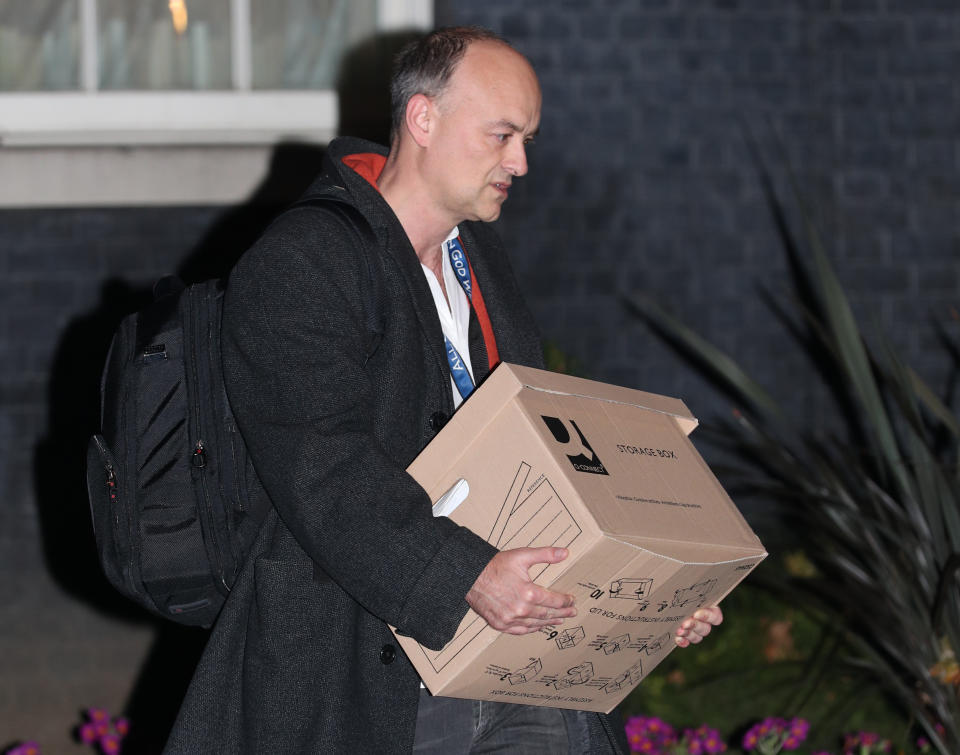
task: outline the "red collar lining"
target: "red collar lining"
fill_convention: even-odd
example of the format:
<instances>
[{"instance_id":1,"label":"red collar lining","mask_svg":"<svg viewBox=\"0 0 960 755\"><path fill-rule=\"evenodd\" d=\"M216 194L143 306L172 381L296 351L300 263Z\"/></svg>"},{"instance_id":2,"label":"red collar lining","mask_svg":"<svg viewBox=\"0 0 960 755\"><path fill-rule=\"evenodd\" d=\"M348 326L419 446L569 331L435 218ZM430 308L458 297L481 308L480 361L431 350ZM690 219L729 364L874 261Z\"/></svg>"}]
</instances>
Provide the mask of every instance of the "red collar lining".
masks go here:
<instances>
[{"instance_id":1,"label":"red collar lining","mask_svg":"<svg viewBox=\"0 0 960 755\"><path fill-rule=\"evenodd\" d=\"M500 361L498 349L492 326L479 285L473 272L471 264L471 278L474 282L471 304L477 316L483 336L488 358L488 363L491 371ZM344 156L341 162L365 179L379 192L377 181L383 170L386 163L386 156L375 153L358 153Z\"/></svg>"}]
</instances>

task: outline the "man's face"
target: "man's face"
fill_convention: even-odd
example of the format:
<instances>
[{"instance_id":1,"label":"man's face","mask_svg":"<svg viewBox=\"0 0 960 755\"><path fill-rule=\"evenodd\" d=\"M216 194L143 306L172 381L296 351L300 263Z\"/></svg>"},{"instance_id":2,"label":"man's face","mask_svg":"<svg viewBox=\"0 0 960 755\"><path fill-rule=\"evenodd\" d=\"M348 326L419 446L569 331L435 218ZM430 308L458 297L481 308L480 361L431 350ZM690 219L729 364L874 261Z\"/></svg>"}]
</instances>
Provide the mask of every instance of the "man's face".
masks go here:
<instances>
[{"instance_id":1,"label":"man's face","mask_svg":"<svg viewBox=\"0 0 960 755\"><path fill-rule=\"evenodd\" d=\"M539 128L541 101L540 89L534 71L522 56L502 44L484 41L471 44L452 76L446 91L435 100L436 126L426 153L426 166L434 199L451 220L451 226L463 220L493 221L498 218L513 179L527 172L526 147Z\"/></svg>"}]
</instances>

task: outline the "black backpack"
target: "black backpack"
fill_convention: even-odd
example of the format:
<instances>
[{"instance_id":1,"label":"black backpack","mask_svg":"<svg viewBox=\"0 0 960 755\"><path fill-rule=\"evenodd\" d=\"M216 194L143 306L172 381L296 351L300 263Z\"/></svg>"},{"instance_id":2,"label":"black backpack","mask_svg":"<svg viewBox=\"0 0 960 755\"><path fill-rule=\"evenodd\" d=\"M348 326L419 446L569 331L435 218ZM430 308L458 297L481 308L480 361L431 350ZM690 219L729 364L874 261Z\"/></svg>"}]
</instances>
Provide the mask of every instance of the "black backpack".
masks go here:
<instances>
[{"instance_id":1,"label":"black backpack","mask_svg":"<svg viewBox=\"0 0 960 755\"><path fill-rule=\"evenodd\" d=\"M154 287L154 303L123 320L113 338L101 380L101 433L91 437L87 457L87 487L100 563L110 583L123 594L159 615L187 625L210 626L218 614L271 503L259 482L233 418L224 387L220 355L220 328L224 283L215 279L185 287L176 278L164 278ZM383 284L375 237L364 216L334 193L309 196L292 207L314 205L339 213L355 231L366 254L370 285L365 288L370 358L383 334Z\"/></svg>"}]
</instances>

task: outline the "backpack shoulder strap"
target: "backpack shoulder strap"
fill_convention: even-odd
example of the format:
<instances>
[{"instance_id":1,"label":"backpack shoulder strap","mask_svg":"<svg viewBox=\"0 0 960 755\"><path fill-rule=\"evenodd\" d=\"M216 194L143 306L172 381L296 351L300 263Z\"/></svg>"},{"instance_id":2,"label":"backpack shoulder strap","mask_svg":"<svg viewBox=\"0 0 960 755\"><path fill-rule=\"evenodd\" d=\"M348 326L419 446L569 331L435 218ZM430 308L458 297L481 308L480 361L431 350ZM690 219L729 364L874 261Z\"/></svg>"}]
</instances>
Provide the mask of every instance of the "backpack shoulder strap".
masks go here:
<instances>
[{"instance_id":1,"label":"backpack shoulder strap","mask_svg":"<svg viewBox=\"0 0 960 755\"><path fill-rule=\"evenodd\" d=\"M366 321L367 331L370 337L366 354L367 361L371 358L378 348L385 329L385 290L381 257L379 253L379 243L368 221L360 211L332 187L317 193L311 194L297 201L290 209L302 207L319 207L335 213L342 218L358 237L366 264L368 285L364 287Z\"/></svg>"},{"instance_id":2,"label":"backpack shoulder strap","mask_svg":"<svg viewBox=\"0 0 960 755\"><path fill-rule=\"evenodd\" d=\"M186 286L177 276L169 275L156 282L153 289L153 303L136 313L136 355L145 361L155 358L167 358L164 344L154 344L157 335L175 328L179 320L178 301Z\"/></svg>"}]
</instances>

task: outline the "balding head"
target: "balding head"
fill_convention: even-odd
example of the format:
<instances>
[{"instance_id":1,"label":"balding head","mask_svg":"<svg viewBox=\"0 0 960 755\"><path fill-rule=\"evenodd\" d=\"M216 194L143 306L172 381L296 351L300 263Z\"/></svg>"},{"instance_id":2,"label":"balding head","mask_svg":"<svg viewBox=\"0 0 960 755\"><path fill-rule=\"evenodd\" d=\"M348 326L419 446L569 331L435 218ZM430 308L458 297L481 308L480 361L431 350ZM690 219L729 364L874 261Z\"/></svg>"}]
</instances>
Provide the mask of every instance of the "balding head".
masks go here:
<instances>
[{"instance_id":1,"label":"balding head","mask_svg":"<svg viewBox=\"0 0 960 755\"><path fill-rule=\"evenodd\" d=\"M420 93L435 100L444 93L456 68L463 59L468 47L475 42L491 42L513 49L505 40L489 30L478 27L450 27L436 30L420 39L405 46L397 56L391 83L391 142L395 139L403 126L407 105L413 96Z\"/></svg>"},{"instance_id":2,"label":"balding head","mask_svg":"<svg viewBox=\"0 0 960 755\"><path fill-rule=\"evenodd\" d=\"M424 238L423 250L415 244L418 253L429 253L460 221L491 221L497 219L514 179L527 173L526 148L539 129L541 94L536 74L526 58L501 39L484 30L458 29L435 32L403 53L399 59L394 91L394 130L388 159L377 185L413 241Z\"/></svg>"}]
</instances>

